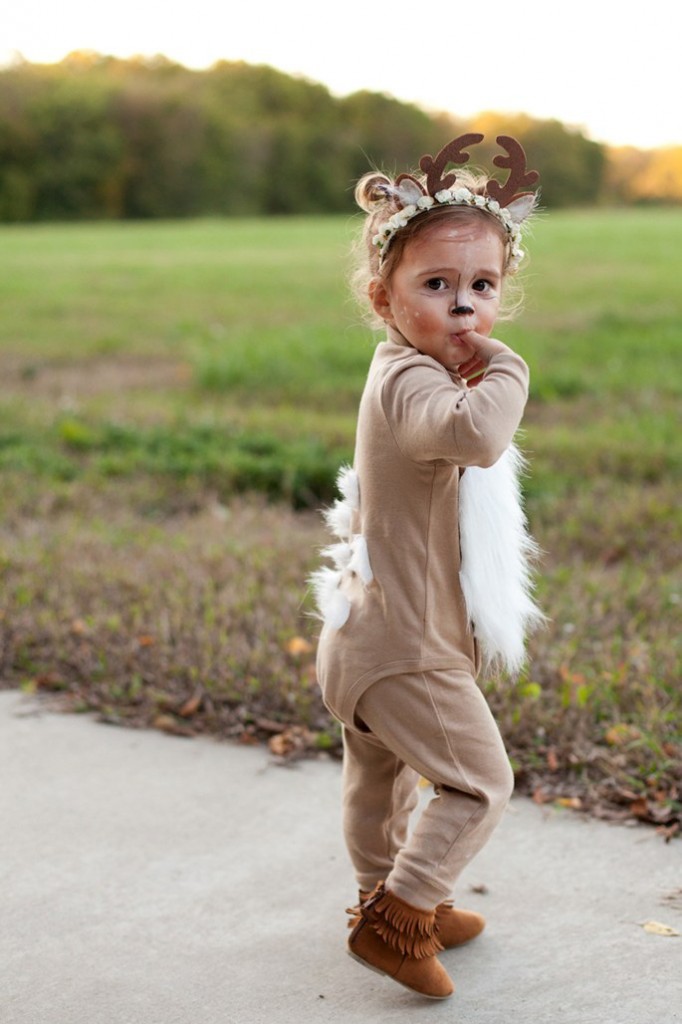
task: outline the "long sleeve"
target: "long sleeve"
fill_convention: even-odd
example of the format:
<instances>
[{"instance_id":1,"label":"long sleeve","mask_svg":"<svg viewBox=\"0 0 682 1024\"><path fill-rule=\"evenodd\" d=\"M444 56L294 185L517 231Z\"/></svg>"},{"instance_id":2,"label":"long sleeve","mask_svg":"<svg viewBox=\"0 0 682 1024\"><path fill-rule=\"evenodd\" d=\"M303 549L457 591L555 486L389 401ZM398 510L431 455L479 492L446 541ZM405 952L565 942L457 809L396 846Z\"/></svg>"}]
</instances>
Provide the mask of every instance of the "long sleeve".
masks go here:
<instances>
[{"instance_id":1,"label":"long sleeve","mask_svg":"<svg viewBox=\"0 0 682 1024\"><path fill-rule=\"evenodd\" d=\"M406 457L416 462L443 460L462 466L489 466L495 463L511 442L521 421L528 394L528 369L523 359L513 352L502 352L492 358L482 381L476 388L469 390L452 380L447 371L428 357L418 357L400 366L385 380L382 392L382 406L396 443Z\"/></svg>"}]
</instances>

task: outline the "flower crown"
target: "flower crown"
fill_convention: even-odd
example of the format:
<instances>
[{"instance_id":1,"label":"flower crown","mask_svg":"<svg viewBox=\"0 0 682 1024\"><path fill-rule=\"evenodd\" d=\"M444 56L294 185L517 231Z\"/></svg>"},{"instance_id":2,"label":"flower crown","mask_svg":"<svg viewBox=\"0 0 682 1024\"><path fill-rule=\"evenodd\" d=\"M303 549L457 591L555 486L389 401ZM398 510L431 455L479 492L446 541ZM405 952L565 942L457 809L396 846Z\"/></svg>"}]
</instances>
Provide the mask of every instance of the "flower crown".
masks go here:
<instances>
[{"instance_id":1,"label":"flower crown","mask_svg":"<svg viewBox=\"0 0 682 1024\"><path fill-rule=\"evenodd\" d=\"M536 194L531 192L516 192L517 188L530 186L536 183L539 177L538 171L526 171L526 155L520 143L512 137L501 135L495 140L506 152L506 156L497 155L493 161L495 166L509 170L508 180L502 185L493 178L487 181L482 192L474 192L463 186L455 187L456 175L452 173L443 174L448 163L463 165L471 159L465 148L481 142L485 136L478 133L467 133L451 141L433 158L429 155L422 156L419 166L426 176L426 187L411 174L400 174L394 185L380 184L376 187L399 206L397 210L379 229L371 241L379 248L381 264L396 233L415 217L440 206L468 206L486 211L498 219L507 233L510 255L508 266L511 271L516 270L525 255L520 246L522 223L532 211L536 202Z\"/></svg>"}]
</instances>

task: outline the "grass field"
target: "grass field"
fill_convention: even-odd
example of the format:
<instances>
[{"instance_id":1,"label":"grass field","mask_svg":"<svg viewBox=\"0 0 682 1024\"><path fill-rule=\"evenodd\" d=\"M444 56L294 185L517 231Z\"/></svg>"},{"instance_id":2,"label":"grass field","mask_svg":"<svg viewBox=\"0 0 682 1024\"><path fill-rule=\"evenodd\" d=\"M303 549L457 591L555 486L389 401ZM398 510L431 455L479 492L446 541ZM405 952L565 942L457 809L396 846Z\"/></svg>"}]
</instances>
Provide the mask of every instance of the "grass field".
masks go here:
<instances>
[{"instance_id":1,"label":"grass field","mask_svg":"<svg viewBox=\"0 0 682 1024\"><path fill-rule=\"evenodd\" d=\"M324 538L313 508L329 497L336 466L352 454L355 409L374 342L347 294L343 273L354 223L332 218L22 227L0 229L1 526L0 670L5 683L58 692L71 707L98 709L105 718L184 732L212 731L248 739L271 735L275 750L338 749L338 731L320 704L313 679L315 625L302 583ZM533 530L545 551L538 595L553 622L532 641L529 671L519 680L484 683L515 763L519 785L541 800L559 799L604 815L635 816L674 831L682 819L682 726L680 608L682 546L680 397L682 210L556 213L540 221L531 244L526 309L517 322L499 325L496 334L518 349L531 366L532 392L524 427L533 468L526 491Z\"/></svg>"}]
</instances>

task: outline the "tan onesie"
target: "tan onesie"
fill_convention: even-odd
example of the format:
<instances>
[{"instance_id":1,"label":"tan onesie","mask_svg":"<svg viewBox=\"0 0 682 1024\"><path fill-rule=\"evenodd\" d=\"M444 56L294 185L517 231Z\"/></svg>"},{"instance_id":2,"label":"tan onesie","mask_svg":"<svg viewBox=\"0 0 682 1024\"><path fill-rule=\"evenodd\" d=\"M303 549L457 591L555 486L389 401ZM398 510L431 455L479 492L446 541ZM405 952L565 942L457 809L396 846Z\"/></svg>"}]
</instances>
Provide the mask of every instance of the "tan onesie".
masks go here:
<instances>
[{"instance_id":1,"label":"tan onesie","mask_svg":"<svg viewBox=\"0 0 682 1024\"><path fill-rule=\"evenodd\" d=\"M326 703L342 722L352 723L355 703L367 687L382 677L406 672L455 668L473 672L477 662L473 636L467 618L459 577L458 491L461 467L493 465L511 442L518 427L527 398L528 368L517 354L506 352L493 357L479 386L469 391L463 381L429 356L419 353L394 330L389 340L377 346L360 405L354 465L359 485L359 508L352 511L351 533L364 538L373 579L369 585L347 572L341 584L350 601L350 616L341 629L323 628L318 651L318 674Z\"/></svg>"},{"instance_id":2,"label":"tan onesie","mask_svg":"<svg viewBox=\"0 0 682 1024\"><path fill-rule=\"evenodd\" d=\"M513 782L501 738L475 680L480 663L459 580L458 496L460 476L469 466L492 466L511 443L527 400L528 368L518 355L507 351L493 356L482 381L474 390L432 358L417 351L392 328L388 340L377 345L359 409L353 477L330 519L341 540L330 552L337 566L325 583L328 613L318 647L318 676L326 705L344 725L344 820L346 840L361 889L368 889L388 875L387 885L410 903L428 908L449 895L459 871L491 832L508 800ZM419 774L433 781L440 799L433 799L408 842L406 821L415 803Z\"/></svg>"}]
</instances>

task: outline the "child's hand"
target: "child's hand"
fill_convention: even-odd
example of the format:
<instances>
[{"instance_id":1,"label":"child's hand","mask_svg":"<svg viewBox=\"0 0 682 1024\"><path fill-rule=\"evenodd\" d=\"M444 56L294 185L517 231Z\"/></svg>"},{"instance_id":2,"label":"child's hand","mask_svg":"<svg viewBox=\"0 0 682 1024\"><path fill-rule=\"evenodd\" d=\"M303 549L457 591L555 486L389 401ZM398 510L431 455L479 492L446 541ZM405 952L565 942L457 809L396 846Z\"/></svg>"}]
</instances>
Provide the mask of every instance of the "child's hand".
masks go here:
<instances>
[{"instance_id":1,"label":"child's hand","mask_svg":"<svg viewBox=\"0 0 682 1024\"><path fill-rule=\"evenodd\" d=\"M487 364L480 361L477 356L458 366L457 371L461 377L465 380L469 388L474 388L482 381L484 372Z\"/></svg>"},{"instance_id":2,"label":"child's hand","mask_svg":"<svg viewBox=\"0 0 682 1024\"><path fill-rule=\"evenodd\" d=\"M494 338L479 334L472 330L462 331L459 335L466 344L475 351L473 356L458 367L459 374L466 380L469 387L473 388L482 381L484 372L493 356L502 352L511 352L510 348L502 342Z\"/></svg>"}]
</instances>

